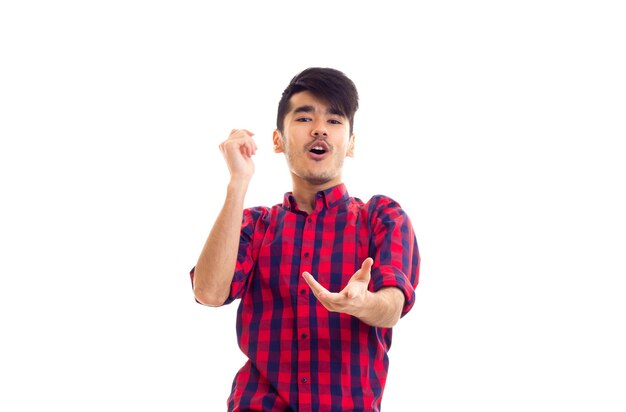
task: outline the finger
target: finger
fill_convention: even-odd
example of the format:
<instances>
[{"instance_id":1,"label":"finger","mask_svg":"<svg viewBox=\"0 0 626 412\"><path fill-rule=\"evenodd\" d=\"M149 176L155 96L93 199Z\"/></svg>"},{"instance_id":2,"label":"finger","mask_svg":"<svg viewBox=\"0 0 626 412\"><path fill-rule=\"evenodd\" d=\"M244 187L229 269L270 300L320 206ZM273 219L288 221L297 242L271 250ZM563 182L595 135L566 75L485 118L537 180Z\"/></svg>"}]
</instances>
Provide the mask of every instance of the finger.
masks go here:
<instances>
[{"instance_id":1,"label":"finger","mask_svg":"<svg viewBox=\"0 0 626 412\"><path fill-rule=\"evenodd\" d=\"M305 280L313 292L315 296L319 299L330 294L330 292L316 281L314 277L308 272L303 272L303 276Z\"/></svg>"},{"instance_id":2,"label":"finger","mask_svg":"<svg viewBox=\"0 0 626 412\"><path fill-rule=\"evenodd\" d=\"M236 151L240 152L243 155L249 157L255 153L254 147L255 145L254 141L250 137L240 138L231 138L221 143L219 147L222 153L232 153Z\"/></svg>"},{"instance_id":3,"label":"finger","mask_svg":"<svg viewBox=\"0 0 626 412\"><path fill-rule=\"evenodd\" d=\"M231 133L229 135L229 139L235 139L240 138L244 136L247 136L247 134L240 129L232 129Z\"/></svg>"},{"instance_id":4,"label":"finger","mask_svg":"<svg viewBox=\"0 0 626 412\"><path fill-rule=\"evenodd\" d=\"M334 311L341 310L341 308L345 307L346 303L346 298L343 294L339 293L333 293L327 291L316 296L319 302L325 307L329 310Z\"/></svg>"},{"instance_id":5,"label":"finger","mask_svg":"<svg viewBox=\"0 0 626 412\"><path fill-rule=\"evenodd\" d=\"M250 138L255 135L254 134L254 133L246 129L232 129L229 135L229 139L246 138Z\"/></svg>"},{"instance_id":6,"label":"finger","mask_svg":"<svg viewBox=\"0 0 626 412\"><path fill-rule=\"evenodd\" d=\"M363 283L357 284L359 283L349 283L344 290L345 294L348 299L353 299L362 293L362 292L364 288Z\"/></svg>"},{"instance_id":7,"label":"finger","mask_svg":"<svg viewBox=\"0 0 626 412\"><path fill-rule=\"evenodd\" d=\"M363 261L361 268L356 272L354 277L356 280L363 281L369 281L371 277L371 268L373 264L373 260L370 256Z\"/></svg>"},{"instance_id":8,"label":"finger","mask_svg":"<svg viewBox=\"0 0 626 412\"><path fill-rule=\"evenodd\" d=\"M256 153L256 144L252 138L251 136L245 135L246 136L241 136L237 138L241 140L237 140L241 150L245 150L245 152L241 152L249 157L250 157Z\"/></svg>"},{"instance_id":9,"label":"finger","mask_svg":"<svg viewBox=\"0 0 626 412\"><path fill-rule=\"evenodd\" d=\"M248 142L244 142L241 147L242 151L242 155L243 154L248 157L251 157L253 153L253 151L250 143Z\"/></svg>"},{"instance_id":10,"label":"finger","mask_svg":"<svg viewBox=\"0 0 626 412\"><path fill-rule=\"evenodd\" d=\"M363 261L361 268L363 270L370 271L373 264L374 263L373 258L369 257Z\"/></svg>"}]
</instances>

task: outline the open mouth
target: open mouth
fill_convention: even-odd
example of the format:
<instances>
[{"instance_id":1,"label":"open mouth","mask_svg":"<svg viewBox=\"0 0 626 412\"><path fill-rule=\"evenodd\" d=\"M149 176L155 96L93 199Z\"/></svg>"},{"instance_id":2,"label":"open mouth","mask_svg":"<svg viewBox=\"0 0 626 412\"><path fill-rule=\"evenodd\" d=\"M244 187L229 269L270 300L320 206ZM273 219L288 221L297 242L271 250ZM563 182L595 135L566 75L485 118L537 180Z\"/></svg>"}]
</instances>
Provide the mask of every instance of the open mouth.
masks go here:
<instances>
[{"instance_id":1,"label":"open mouth","mask_svg":"<svg viewBox=\"0 0 626 412\"><path fill-rule=\"evenodd\" d=\"M324 141L323 140L319 140L314 142L313 142L309 148L309 154L315 159L320 159L324 158L326 154L330 152L330 148L328 144Z\"/></svg>"},{"instance_id":2,"label":"open mouth","mask_svg":"<svg viewBox=\"0 0 626 412\"><path fill-rule=\"evenodd\" d=\"M322 155L326 153L327 151L324 147L320 146L314 146L308 151L316 155Z\"/></svg>"}]
</instances>

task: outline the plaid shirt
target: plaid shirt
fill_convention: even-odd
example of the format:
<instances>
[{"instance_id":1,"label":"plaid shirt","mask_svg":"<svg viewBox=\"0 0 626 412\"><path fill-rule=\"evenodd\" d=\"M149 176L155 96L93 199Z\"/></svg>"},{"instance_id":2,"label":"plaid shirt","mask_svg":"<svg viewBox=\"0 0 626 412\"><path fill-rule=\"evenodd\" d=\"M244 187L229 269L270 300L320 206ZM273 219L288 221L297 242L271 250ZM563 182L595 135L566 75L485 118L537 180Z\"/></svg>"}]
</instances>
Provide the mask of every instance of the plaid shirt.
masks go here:
<instances>
[{"instance_id":1,"label":"plaid shirt","mask_svg":"<svg viewBox=\"0 0 626 412\"><path fill-rule=\"evenodd\" d=\"M342 184L317 193L315 210L309 215L299 209L291 192L285 195L284 202L271 208L257 207L244 210L236 270L226 304L240 297L236 329L240 348L249 359L235 377L228 403L228 411L379 411L388 368L387 352L391 344L392 329L371 327L350 315L330 312L319 303L302 277L302 272L308 271L325 287L332 292L340 291L368 256L374 258L369 289L374 291L391 286L399 288L406 297L402 315L406 314L414 304L420 261L416 239L409 219L397 203L385 196L375 196L367 203L349 196Z\"/></svg>"}]
</instances>

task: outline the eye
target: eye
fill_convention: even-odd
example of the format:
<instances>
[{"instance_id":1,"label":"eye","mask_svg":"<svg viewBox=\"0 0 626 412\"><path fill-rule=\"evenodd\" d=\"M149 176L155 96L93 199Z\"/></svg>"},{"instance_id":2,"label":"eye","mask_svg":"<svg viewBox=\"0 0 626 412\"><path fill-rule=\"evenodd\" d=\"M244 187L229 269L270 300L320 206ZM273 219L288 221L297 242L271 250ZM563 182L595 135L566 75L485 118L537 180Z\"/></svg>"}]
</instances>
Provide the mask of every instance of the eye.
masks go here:
<instances>
[{"instance_id":1,"label":"eye","mask_svg":"<svg viewBox=\"0 0 626 412\"><path fill-rule=\"evenodd\" d=\"M299 122L308 122L312 121L312 119L308 117L300 117L302 118L297 118L296 121Z\"/></svg>"},{"instance_id":2,"label":"eye","mask_svg":"<svg viewBox=\"0 0 626 412\"><path fill-rule=\"evenodd\" d=\"M333 124L338 125L342 124L342 122L338 120L334 119L330 119L329 122L329 123Z\"/></svg>"}]
</instances>

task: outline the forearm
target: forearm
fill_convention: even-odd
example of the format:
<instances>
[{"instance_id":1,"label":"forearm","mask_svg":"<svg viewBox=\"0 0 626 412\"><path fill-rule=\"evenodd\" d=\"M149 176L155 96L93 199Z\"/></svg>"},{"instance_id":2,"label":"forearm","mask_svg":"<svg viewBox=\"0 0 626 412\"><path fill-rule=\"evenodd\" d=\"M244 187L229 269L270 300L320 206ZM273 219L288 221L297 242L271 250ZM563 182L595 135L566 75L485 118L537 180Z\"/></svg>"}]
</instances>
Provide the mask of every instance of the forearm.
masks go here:
<instances>
[{"instance_id":1,"label":"forearm","mask_svg":"<svg viewBox=\"0 0 626 412\"><path fill-rule=\"evenodd\" d=\"M205 243L196 265L193 284L195 297L201 303L211 306L221 306L227 298L235 269L239 243L244 200L249 181L244 180L237 182L233 181L229 184L225 201L222 209L215 222Z\"/></svg>"},{"instance_id":2,"label":"forearm","mask_svg":"<svg viewBox=\"0 0 626 412\"><path fill-rule=\"evenodd\" d=\"M405 299L402 291L395 287L385 287L376 292L368 292L363 306L355 316L365 323L371 326L389 328L394 326L400 318Z\"/></svg>"}]
</instances>

